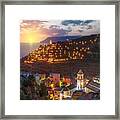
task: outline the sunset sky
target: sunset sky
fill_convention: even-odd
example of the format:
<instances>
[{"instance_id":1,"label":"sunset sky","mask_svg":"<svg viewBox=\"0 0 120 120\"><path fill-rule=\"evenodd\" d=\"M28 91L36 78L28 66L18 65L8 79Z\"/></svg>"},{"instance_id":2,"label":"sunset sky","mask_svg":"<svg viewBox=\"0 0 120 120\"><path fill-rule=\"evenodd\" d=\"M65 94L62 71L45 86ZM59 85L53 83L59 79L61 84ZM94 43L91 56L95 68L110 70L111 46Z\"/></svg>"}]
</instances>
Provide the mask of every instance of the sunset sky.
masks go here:
<instances>
[{"instance_id":1,"label":"sunset sky","mask_svg":"<svg viewBox=\"0 0 120 120\"><path fill-rule=\"evenodd\" d=\"M37 43L47 38L47 37L60 36L65 36L69 35L73 36L78 35L88 35L93 34L100 33L100 22L97 20L55 20L57 21L53 20L47 21L48 20L43 21L41 20L22 20L22 22L20 24L20 42L23 43Z\"/></svg>"}]
</instances>

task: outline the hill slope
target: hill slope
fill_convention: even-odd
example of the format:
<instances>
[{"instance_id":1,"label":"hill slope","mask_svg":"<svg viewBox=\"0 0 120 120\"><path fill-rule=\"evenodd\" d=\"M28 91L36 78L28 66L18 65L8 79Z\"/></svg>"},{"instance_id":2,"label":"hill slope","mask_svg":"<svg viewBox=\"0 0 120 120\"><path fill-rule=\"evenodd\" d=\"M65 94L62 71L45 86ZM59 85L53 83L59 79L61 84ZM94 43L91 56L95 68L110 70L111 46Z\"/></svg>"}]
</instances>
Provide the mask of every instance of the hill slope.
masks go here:
<instances>
[{"instance_id":1,"label":"hill slope","mask_svg":"<svg viewBox=\"0 0 120 120\"><path fill-rule=\"evenodd\" d=\"M78 70L82 68L89 76L93 74L99 74L100 70L100 35L89 35L91 36L86 36L74 39L75 40L64 41L50 44L46 45L40 45L39 48L32 52L28 54L28 55L21 59L21 71L25 71L43 73L52 73L50 72L65 74L73 74L77 72Z\"/></svg>"}]
</instances>

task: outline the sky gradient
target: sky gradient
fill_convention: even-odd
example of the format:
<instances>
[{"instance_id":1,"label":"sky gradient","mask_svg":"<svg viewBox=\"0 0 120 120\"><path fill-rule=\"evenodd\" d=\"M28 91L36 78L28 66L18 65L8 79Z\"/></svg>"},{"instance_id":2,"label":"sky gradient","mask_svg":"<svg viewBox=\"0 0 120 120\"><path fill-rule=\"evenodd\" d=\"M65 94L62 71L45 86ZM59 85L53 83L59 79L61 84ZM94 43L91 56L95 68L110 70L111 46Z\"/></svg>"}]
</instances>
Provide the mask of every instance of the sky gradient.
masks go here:
<instances>
[{"instance_id":1,"label":"sky gradient","mask_svg":"<svg viewBox=\"0 0 120 120\"><path fill-rule=\"evenodd\" d=\"M59 36L65 36L69 35L73 36L78 35L88 35L93 34L100 33L100 21L98 20L52 20L48 21L36 20L22 20L22 22L20 24L20 42L23 43L37 43L41 41L42 41L48 37Z\"/></svg>"}]
</instances>

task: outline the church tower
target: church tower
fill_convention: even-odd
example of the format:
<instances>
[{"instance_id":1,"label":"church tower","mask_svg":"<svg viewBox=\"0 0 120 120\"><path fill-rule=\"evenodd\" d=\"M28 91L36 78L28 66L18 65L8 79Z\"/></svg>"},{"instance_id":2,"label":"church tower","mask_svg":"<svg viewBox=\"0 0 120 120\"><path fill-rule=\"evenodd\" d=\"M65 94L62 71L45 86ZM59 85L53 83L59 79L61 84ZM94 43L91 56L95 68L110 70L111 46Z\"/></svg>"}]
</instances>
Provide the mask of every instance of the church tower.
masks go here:
<instances>
[{"instance_id":1,"label":"church tower","mask_svg":"<svg viewBox=\"0 0 120 120\"><path fill-rule=\"evenodd\" d=\"M77 90L83 90L84 86L84 74L82 70L80 69L78 73L77 74Z\"/></svg>"},{"instance_id":2,"label":"church tower","mask_svg":"<svg viewBox=\"0 0 120 120\"><path fill-rule=\"evenodd\" d=\"M50 44L52 44L52 40L50 40Z\"/></svg>"}]
</instances>

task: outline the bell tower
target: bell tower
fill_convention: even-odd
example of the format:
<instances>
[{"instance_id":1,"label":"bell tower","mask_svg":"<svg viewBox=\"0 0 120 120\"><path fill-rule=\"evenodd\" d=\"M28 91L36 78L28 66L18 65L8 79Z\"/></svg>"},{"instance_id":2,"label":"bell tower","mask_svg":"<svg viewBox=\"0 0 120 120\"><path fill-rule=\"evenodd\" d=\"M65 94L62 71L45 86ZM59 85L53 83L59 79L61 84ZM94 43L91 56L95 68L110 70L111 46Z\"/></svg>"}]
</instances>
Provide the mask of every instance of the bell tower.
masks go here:
<instances>
[{"instance_id":1,"label":"bell tower","mask_svg":"<svg viewBox=\"0 0 120 120\"><path fill-rule=\"evenodd\" d=\"M84 74L82 70L80 69L77 74L77 90L82 90L84 87Z\"/></svg>"},{"instance_id":2,"label":"bell tower","mask_svg":"<svg viewBox=\"0 0 120 120\"><path fill-rule=\"evenodd\" d=\"M52 44L52 40L51 39L49 44Z\"/></svg>"}]
</instances>

